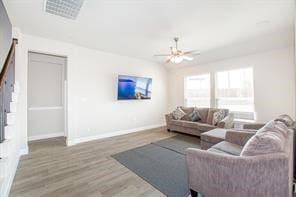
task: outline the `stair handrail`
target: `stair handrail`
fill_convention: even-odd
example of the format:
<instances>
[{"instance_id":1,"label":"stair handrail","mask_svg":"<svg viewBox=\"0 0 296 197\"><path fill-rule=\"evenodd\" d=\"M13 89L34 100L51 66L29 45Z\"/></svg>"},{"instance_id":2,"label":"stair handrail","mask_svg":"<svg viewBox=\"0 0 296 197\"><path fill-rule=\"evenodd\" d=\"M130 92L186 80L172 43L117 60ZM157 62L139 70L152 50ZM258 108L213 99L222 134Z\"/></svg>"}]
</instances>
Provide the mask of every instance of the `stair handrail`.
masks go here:
<instances>
[{"instance_id":1,"label":"stair handrail","mask_svg":"<svg viewBox=\"0 0 296 197\"><path fill-rule=\"evenodd\" d=\"M0 74L0 88L3 85L5 77L6 74L9 69L10 63L14 55L15 49L16 44L18 44L18 39L14 38L13 39L8 55L6 59L3 67Z\"/></svg>"},{"instance_id":2,"label":"stair handrail","mask_svg":"<svg viewBox=\"0 0 296 197\"><path fill-rule=\"evenodd\" d=\"M13 90L13 86L15 82L15 47L18 42L18 40L13 38L12 43L10 49L0 73L0 143L2 143L5 139L5 127L7 124L7 113L9 112L10 108L11 94Z\"/></svg>"}]
</instances>

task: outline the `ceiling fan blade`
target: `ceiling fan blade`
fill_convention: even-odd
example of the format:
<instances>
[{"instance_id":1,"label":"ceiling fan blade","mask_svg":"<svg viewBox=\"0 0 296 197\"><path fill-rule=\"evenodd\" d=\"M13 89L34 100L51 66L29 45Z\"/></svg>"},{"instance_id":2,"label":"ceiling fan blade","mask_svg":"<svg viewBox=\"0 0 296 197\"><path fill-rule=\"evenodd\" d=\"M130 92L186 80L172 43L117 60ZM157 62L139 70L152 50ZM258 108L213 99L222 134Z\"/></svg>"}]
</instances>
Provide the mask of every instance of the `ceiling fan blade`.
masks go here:
<instances>
[{"instance_id":1,"label":"ceiling fan blade","mask_svg":"<svg viewBox=\"0 0 296 197\"><path fill-rule=\"evenodd\" d=\"M191 61L195 58L187 56L184 55L183 58L184 60Z\"/></svg>"},{"instance_id":2,"label":"ceiling fan blade","mask_svg":"<svg viewBox=\"0 0 296 197\"><path fill-rule=\"evenodd\" d=\"M185 54L199 55L200 53L200 51L198 50L189 50L191 51L187 51L182 54L187 55Z\"/></svg>"},{"instance_id":3,"label":"ceiling fan blade","mask_svg":"<svg viewBox=\"0 0 296 197\"><path fill-rule=\"evenodd\" d=\"M156 56L170 56L172 54L155 54L157 55L153 55Z\"/></svg>"}]
</instances>

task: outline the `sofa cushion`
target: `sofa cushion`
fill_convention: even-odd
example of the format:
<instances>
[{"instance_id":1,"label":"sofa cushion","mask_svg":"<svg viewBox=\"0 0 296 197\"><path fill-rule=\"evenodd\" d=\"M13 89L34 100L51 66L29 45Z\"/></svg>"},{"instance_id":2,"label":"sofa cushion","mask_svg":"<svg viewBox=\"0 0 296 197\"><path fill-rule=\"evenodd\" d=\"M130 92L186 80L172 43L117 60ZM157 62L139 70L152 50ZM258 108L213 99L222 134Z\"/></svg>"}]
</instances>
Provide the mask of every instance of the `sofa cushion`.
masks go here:
<instances>
[{"instance_id":1,"label":"sofa cushion","mask_svg":"<svg viewBox=\"0 0 296 197\"><path fill-rule=\"evenodd\" d=\"M250 156L264 154L279 152L283 152L285 148L285 144L290 133L291 132L284 122L273 120L269 122L265 125L265 126L258 130L256 134L248 141L244 147L242 152L241 155L246 156Z\"/></svg>"},{"instance_id":2,"label":"sofa cushion","mask_svg":"<svg viewBox=\"0 0 296 197\"><path fill-rule=\"evenodd\" d=\"M212 148L210 148L206 151L217 153L219 154L232 155L228 153L217 149L211 147Z\"/></svg>"},{"instance_id":3,"label":"sofa cushion","mask_svg":"<svg viewBox=\"0 0 296 197\"><path fill-rule=\"evenodd\" d=\"M189 114L185 114L181 119L182 120L188 121L192 121L191 114L190 112Z\"/></svg>"},{"instance_id":4,"label":"sofa cushion","mask_svg":"<svg viewBox=\"0 0 296 197\"><path fill-rule=\"evenodd\" d=\"M282 152L284 148L284 143L279 137L275 135L270 132L271 133L263 133L254 135L246 144L243 149L241 153L241 156L252 156L266 154L280 152Z\"/></svg>"},{"instance_id":5,"label":"sofa cushion","mask_svg":"<svg viewBox=\"0 0 296 197\"><path fill-rule=\"evenodd\" d=\"M226 141L223 141L213 146L212 148L225 152L229 154L239 156L243 148L243 146L240 146L236 144L231 143Z\"/></svg>"},{"instance_id":6,"label":"sofa cushion","mask_svg":"<svg viewBox=\"0 0 296 197\"><path fill-rule=\"evenodd\" d=\"M213 116L215 112L223 111L221 113L225 114L224 115L221 120L226 116L227 116L228 112L228 111L229 110L225 109L209 108L207 117L206 122L206 123L211 124L213 124Z\"/></svg>"},{"instance_id":7,"label":"sofa cushion","mask_svg":"<svg viewBox=\"0 0 296 197\"><path fill-rule=\"evenodd\" d=\"M201 140L204 141L205 141L212 144L216 144L220 142L225 140L225 136L227 131L227 129L217 128L212 130L211 130L207 132L201 134Z\"/></svg>"},{"instance_id":8,"label":"sofa cushion","mask_svg":"<svg viewBox=\"0 0 296 197\"><path fill-rule=\"evenodd\" d=\"M205 123L207 122L208 112L209 108L197 108L197 110L199 113L201 119L200 122Z\"/></svg>"},{"instance_id":9,"label":"sofa cushion","mask_svg":"<svg viewBox=\"0 0 296 197\"><path fill-rule=\"evenodd\" d=\"M217 127L210 125L198 122L194 122L181 120L172 120L171 124L184 127L192 128L197 129L204 132L207 131L211 130Z\"/></svg>"},{"instance_id":10,"label":"sofa cushion","mask_svg":"<svg viewBox=\"0 0 296 197\"><path fill-rule=\"evenodd\" d=\"M289 133L289 129L284 122L273 120L269 122L263 127L257 131L258 134L262 133L273 132L275 136L276 135L283 140L285 139L282 139L288 137Z\"/></svg>"},{"instance_id":11,"label":"sofa cushion","mask_svg":"<svg viewBox=\"0 0 296 197\"><path fill-rule=\"evenodd\" d=\"M194 107L188 107L180 106L181 109L187 114L189 114L193 112L194 111Z\"/></svg>"},{"instance_id":12,"label":"sofa cushion","mask_svg":"<svg viewBox=\"0 0 296 197\"><path fill-rule=\"evenodd\" d=\"M187 114L179 107L177 107L172 113L172 115L175 120L179 120Z\"/></svg>"}]
</instances>

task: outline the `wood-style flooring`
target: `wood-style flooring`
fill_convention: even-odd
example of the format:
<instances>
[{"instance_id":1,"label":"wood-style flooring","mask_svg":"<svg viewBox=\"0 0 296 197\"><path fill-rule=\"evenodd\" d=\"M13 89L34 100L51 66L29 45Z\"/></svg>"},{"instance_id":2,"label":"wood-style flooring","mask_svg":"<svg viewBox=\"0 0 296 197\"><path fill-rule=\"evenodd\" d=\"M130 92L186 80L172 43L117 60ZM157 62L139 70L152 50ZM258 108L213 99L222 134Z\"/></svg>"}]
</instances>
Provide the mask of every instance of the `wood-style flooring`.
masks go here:
<instances>
[{"instance_id":1,"label":"wood-style flooring","mask_svg":"<svg viewBox=\"0 0 296 197\"><path fill-rule=\"evenodd\" d=\"M114 137L88 142L68 147L65 146L65 138L56 138L31 142L29 144L29 154L22 157L19 164L10 194L11 197L71 197L127 197L143 197L147 196L155 197L164 196L164 195L142 179L112 158L111 155L156 141L173 136L176 134L167 132L165 128L160 128Z\"/></svg>"}]
</instances>

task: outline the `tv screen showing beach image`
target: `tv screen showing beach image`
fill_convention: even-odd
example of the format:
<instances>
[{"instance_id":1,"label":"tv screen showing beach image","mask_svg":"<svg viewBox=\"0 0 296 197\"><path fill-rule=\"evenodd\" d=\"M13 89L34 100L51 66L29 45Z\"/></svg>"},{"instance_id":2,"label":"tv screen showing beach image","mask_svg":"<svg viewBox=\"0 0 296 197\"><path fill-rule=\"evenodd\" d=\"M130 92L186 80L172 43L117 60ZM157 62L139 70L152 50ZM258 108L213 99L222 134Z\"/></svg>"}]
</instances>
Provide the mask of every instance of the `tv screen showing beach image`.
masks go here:
<instances>
[{"instance_id":1,"label":"tv screen showing beach image","mask_svg":"<svg viewBox=\"0 0 296 197\"><path fill-rule=\"evenodd\" d=\"M139 100L144 99L151 99L151 92L152 80L151 78L139 77L135 76L119 75L118 78L118 100L122 100L139 99Z\"/></svg>"}]
</instances>

